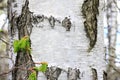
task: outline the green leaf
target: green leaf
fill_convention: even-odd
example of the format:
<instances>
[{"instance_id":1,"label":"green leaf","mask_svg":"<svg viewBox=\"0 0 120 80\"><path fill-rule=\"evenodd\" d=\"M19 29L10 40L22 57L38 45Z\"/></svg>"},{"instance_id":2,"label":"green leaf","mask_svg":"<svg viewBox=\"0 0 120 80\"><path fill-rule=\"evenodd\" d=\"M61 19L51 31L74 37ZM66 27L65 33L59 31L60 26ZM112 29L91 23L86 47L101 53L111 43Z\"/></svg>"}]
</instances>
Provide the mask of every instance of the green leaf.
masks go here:
<instances>
[{"instance_id":1,"label":"green leaf","mask_svg":"<svg viewBox=\"0 0 120 80\"><path fill-rule=\"evenodd\" d=\"M29 75L28 80L37 80L36 73L35 71L33 72Z\"/></svg>"},{"instance_id":2,"label":"green leaf","mask_svg":"<svg viewBox=\"0 0 120 80\"><path fill-rule=\"evenodd\" d=\"M26 47L29 48L30 48L30 43L28 39L26 41Z\"/></svg>"},{"instance_id":3,"label":"green leaf","mask_svg":"<svg viewBox=\"0 0 120 80\"><path fill-rule=\"evenodd\" d=\"M15 53L19 51L20 49L19 44L19 40L15 40L13 43L14 51Z\"/></svg>"},{"instance_id":4,"label":"green leaf","mask_svg":"<svg viewBox=\"0 0 120 80\"><path fill-rule=\"evenodd\" d=\"M24 39L22 38L19 43L20 44L20 48L24 50L26 49L26 39Z\"/></svg>"},{"instance_id":5,"label":"green leaf","mask_svg":"<svg viewBox=\"0 0 120 80\"><path fill-rule=\"evenodd\" d=\"M30 42L29 43L29 38L30 37L26 36L24 37L20 40L15 40L13 46L14 44L14 52L18 52L19 50L24 51L29 51L27 52L31 53Z\"/></svg>"},{"instance_id":6,"label":"green leaf","mask_svg":"<svg viewBox=\"0 0 120 80\"><path fill-rule=\"evenodd\" d=\"M44 72L47 70L47 66L49 66L47 64L43 64L39 67L39 71Z\"/></svg>"}]
</instances>

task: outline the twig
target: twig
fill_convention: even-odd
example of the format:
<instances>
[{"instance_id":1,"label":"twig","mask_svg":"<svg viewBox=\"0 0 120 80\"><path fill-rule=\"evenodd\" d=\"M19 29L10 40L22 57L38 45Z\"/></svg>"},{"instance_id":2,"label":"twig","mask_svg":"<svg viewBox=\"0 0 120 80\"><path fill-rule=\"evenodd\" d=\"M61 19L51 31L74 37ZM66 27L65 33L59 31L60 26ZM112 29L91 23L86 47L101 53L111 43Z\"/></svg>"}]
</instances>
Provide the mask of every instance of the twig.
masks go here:
<instances>
[{"instance_id":1,"label":"twig","mask_svg":"<svg viewBox=\"0 0 120 80\"><path fill-rule=\"evenodd\" d=\"M1 41L8 45L10 44L8 42L1 38L0 39Z\"/></svg>"},{"instance_id":2,"label":"twig","mask_svg":"<svg viewBox=\"0 0 120 80\"><path fill-rule=\"evenodd\" d=\"M11 70L1 73L0 72L0 76L2 76L8 74L14 70L14 68L11 69Z\"/></svg>"},{"instance_id":3,"label":"twig","mask_svg":"<svg viewBox=\"0 0 120 80\"><path fill-rule=\"evenodd\" d=\"M13 65L14 64L14 60L11 60L13 59L8 57L2 56L0 56L0 58L6 58L12 61Z\"/></svg>"}]
</instances>

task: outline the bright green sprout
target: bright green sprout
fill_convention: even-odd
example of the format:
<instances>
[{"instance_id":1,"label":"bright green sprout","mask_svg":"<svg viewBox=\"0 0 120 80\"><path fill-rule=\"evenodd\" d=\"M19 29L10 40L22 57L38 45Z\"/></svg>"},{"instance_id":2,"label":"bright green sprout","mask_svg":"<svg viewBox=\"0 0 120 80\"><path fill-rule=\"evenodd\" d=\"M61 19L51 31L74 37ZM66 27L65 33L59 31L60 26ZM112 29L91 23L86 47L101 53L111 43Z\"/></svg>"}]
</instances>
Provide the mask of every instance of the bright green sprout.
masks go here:
<instances>
[{"instance_id":1,"label":"bright green sprout","mask_svg":"<svg viewBox=\"0 0 120 80\"><path fill-rule=\"evenodd\" d=\"M26 51L31 52L30 43L29 38L30 37L26 36L24 37L20 40L15 40L13 44L14 50L15 53L21 51Z\"/></svg>"}]
</instances>

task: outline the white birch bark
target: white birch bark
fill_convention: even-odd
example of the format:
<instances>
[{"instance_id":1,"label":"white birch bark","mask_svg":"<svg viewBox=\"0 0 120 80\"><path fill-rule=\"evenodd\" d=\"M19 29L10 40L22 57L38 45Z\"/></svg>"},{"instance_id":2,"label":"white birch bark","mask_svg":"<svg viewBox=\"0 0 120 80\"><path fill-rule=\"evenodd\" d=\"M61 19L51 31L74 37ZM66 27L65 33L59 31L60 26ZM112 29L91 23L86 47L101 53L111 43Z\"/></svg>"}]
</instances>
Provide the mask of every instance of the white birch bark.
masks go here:
<instances>
[{"instance_id":1,"label":"white birch bark","mask_svg":"<svg viewBox=\"0 0 120 80\"><path fill-rule=\"evenodd\" d=\"M8 51L8 35L7 26L7 22L6 17L7 19L6 13L7 12L3 10L6 8L7 4L7 0L0 0L0 80L7 80L8 79L8 75L6 74L4 75L3 73L8 71L9 69L9 62L8 64L9 58L8 60L9 57L7 51L8 53L7 49Z\"/></svg>"},{"instance_id":2,"label":"white birch bark","mask_svg":"<svg viewBox=\"0 0 120 80\"><path fill-rule=\"evenodd\" d=\"M5 34L0 33L0 35L4 36L2 37L2 40L0 40L0 73L1 75L0 75L0 80L7 80L8 79L8 75L7 74L3 74L5 72L9 71L9 57L7 53L7 48L8 48L8 45L5 42L2 41L3 40L7 42L8 41L8 34L6 33ZM3 38L3 37L5 37Z\"/></svg>"},{"instance_id":3,"label":"white birch bark","mask_svg":"<svg viewBox=\"0 0 120 80\"><path fill-rule=\"evenodd\" d=\"M33 15L44 15L44 20L37 22L32 25L34 25L31 36L32 46L32 55L35 62L46 61L48 62L49 66L55 66L59 67L57 70L61 69L63 71L59 72L55 72L50 79L51 80L57 79L58 77L58 80L80 80L78 79L85 80L103 80L103 70L104 72L106 66L105 61L104 46L103 27L103 13L102 9L103 7L104 1L100 0L99 2L99 6L98 11L99 9L99 13L97 16L97 40L95 46L91 50L89 53L88 50L90 41L89 40L86 36L85 27L84 29L84 24L85 18L84 20L81 10L82 12L82 6L84 2L84 0L39 0L29 0L29 7L31 12L33 12ZM17 18L21 13L21 9L24 4L24 0L16 0L16 1L12 3L12 12L16 11L15 12ZM62 25L61 23L64 18L69 16L72 23L72 25L70 31L66 31L66 30ZM51 15L56 18L54 29L51 29L48 19ZM40 74L42 75L39 75L38 80L41 79L46 80L46 79L45 75ZM86 1L94 1L96 0L85 0ZM56 67L55 69L50 70L52 71L56 70ZM78 74L80 70L80 74L78 76ZM51 74L53 73L49 73L49 75Z\"/></svg>"}]
</instances>

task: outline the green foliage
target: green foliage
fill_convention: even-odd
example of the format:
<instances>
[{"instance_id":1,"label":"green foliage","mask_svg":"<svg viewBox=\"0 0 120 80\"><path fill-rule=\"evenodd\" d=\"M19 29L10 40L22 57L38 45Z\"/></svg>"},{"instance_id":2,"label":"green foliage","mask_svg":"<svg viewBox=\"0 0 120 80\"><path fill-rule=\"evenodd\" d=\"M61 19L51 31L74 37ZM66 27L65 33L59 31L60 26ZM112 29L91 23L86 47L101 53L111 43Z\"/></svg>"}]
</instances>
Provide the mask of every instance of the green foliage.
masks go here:
<instances>
[{"instance_id":1,"label":"green foliage","mask_svg":"<svg viewBox=\"0 0 120 80\"><path fill-rule=\"evenodd\" d=\"M14 50L15 53L21 51L29 51L30 52L31 51L30 46L29 38L30 37L26 36L24 37L20 40L15 40L13 44Z\"/></svg>"},{"instance_id":2,"label":"green foliage","mask_svg":"<svg viewBox=\"0 0 120 80\"><path fill-rule=\"evenodd\" d=\"M29 51L30 52L31 51L30 47L30 43L29 38L30 37L26 36L24 37L19 40L15 40L13 44L14 50L14 52L25 51ZM38 64L41 64L41 66L32 68L33 69L29 69L33 72L29 75L28 80L37 80L37 76L36 72L39 72L37 71L41 72L45 72L47 70L48 64L47 62L42 62Z\"/></svg>"},{"instance_id":3,"label":"green foliage","mask_svg":"<svg viewBox=\"0 0 120 80\"><path fill-rule=\"evenodd\" d=\"M27 40L26 40L23 38L22 38L19 43L20 44L20 48L23 49L27 48L26 47L26 44Z\"/></svg>"},{"instance_id":4,"label":"green foliage","mask_svg":"<svg viewBox=\"0 0 120 80\"><path fill-rule=\"evenodd\" d=\"M44 72L47 70L47 66L49 66L47 64L43 64L39 67L39 71Z\"/></svg>"},{"instance_id":5,"label":"green foliage","mask_svg":"<svg viewBox=\"0 0 120 80\"><path fill-rule=\"evenodd\" d=\"M47 70L48 64L45 62L40 63L42 64L42 65L38 67L34 67L32 70L32 72L29 76L28 80L37 80L36 76L36 72L45 72Z\"/></svg>"},{"instance_id":6,"label":"green foliage","mask_svg":"<svg viewBox=\"0 0 120 80\"><path fill-rule=\"evenodd\" d=\"M42 65L38 67L34 67L34 68L36 71L45 72L47 70L47 66L49 65L46 64L42 64Z\"/></svg>"},{"instance_id":7,"label":"green foliage","mask_svg":"<svg viewBox=\"0 0 120 80\"><path fill-rule=\"evenodd\" d=\"M14 52L18 52L20 48L19 47L19 40L15 40L13 44L14 50Z\"/></svg>"},{"instance_id":8,"label":"green foliage","mask_svg":"<svg viewBox=\"0 0 120 80\"><path fill-rule=\"evenodd\" d=\"M37 80L36 73L34 70L30 75L29 74L28 80Z\"/></svg>"}]
</instances>

